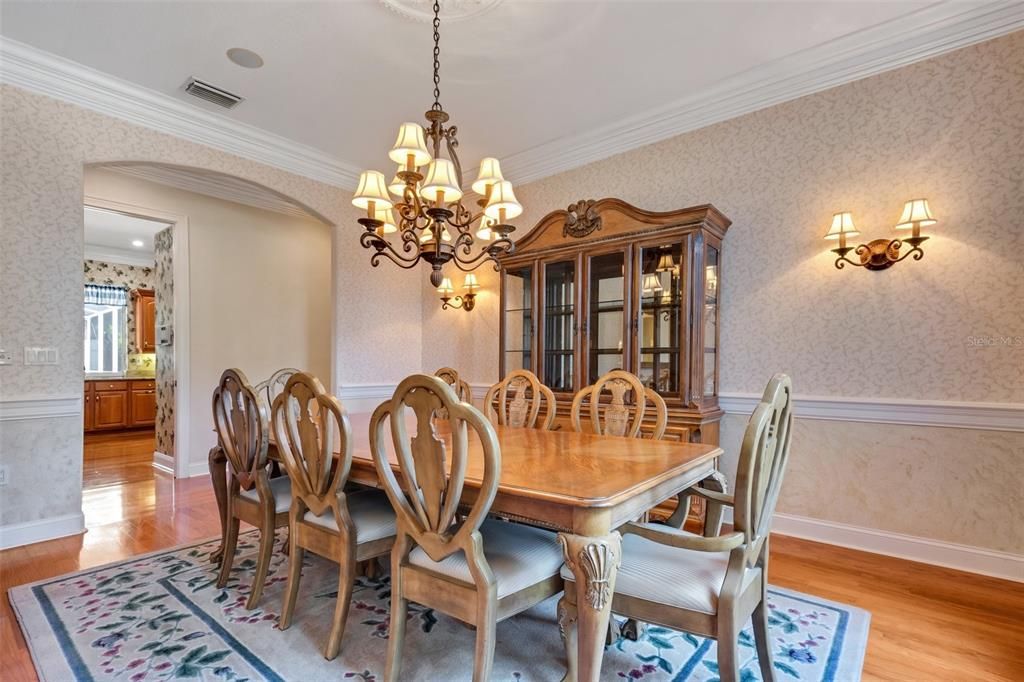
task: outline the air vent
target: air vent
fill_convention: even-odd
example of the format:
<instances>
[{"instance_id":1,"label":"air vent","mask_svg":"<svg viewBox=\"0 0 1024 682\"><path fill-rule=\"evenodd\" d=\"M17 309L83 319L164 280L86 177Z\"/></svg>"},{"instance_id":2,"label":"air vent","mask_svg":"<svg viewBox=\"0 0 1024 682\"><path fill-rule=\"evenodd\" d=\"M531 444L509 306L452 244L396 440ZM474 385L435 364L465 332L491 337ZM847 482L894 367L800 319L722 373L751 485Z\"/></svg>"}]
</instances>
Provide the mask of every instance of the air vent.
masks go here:
<instances>
[{"instance_id":1,"label":"air vent","mask_svg":"<svg viewBox=\"0 0 1024 682\"><path fill-rule=\"evenodd\" d=\"M245 99L244 98L192 77L186 83L184 88L186 92L194 96L230 110Z\"/></svg>"}]
</instances>

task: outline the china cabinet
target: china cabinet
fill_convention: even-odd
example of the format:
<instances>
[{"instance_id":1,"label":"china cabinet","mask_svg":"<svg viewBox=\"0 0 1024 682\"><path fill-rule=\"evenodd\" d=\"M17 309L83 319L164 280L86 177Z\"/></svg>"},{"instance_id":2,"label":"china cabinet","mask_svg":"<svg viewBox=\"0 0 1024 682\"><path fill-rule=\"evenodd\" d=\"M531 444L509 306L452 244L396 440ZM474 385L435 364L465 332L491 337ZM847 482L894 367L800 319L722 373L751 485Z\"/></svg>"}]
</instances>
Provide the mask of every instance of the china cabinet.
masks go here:
<instances>
[{"instance_id":1,"label":"china cabinet","mask_svg":"<svg viewBox=\"0 0 1024 682\"><path fill-rule=\"evenodd\" d=\"M580 202L550 213L516 243L515 253L502 257L500 360L502 376L515 369L531 369L555 393L560 421L567 420L573 395L613 368L632 372L664 398L669 408L669 428L665 436L685 441L717 444L721 414L718 401L721 245L730 221L710 204L668 212L644 211L616 198Z\"/></svg>"}]
</instances>

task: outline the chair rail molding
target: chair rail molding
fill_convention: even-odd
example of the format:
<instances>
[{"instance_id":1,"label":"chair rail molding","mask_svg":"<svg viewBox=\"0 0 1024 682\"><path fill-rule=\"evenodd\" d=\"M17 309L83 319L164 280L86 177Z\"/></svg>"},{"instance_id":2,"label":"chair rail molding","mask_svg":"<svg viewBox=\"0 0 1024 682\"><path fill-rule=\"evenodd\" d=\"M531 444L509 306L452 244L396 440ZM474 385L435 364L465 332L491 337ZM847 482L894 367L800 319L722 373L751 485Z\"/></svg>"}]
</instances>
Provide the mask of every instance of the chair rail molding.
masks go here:
<instances>
[{"instance_id":1,"label":"chair rail molding","mask_svg":"<svg viewBox=\"0 0 1024 682\"><path fill-rule=\"evenodd\" d=\"M0 399L0 421L16 421L68 417L82 417L82 395L38 396L27 396Z\"/></svg>"},{"instance_id":2,"label":"chair rail molding","mask_svg":"<svg viewBox=\"0 0 1024 682\"><path fill-rule=\"evenodd\" d=\"M938 401L880 398L858 398L797 395L794 400L795 418L869 423L1024 432L1024 403L997 403ZM760 399L760 395L751 393L722 393L719 398L722 409L728 414L750 415Z\"/></svg>"},{"instance_id":3,"label":"chair rail molding","mask_svg":"<svg viewBox=\"0 0 1024 682\"><path fill-rule=\"evenodd\" d=\"M358 169L321 151L248 124L205 111L169 95L149 89L9 38L0 37L0 82L16 86L147 128L181 138L345 189L355 189L358 177Z\"/></svg>"}]
</instances>

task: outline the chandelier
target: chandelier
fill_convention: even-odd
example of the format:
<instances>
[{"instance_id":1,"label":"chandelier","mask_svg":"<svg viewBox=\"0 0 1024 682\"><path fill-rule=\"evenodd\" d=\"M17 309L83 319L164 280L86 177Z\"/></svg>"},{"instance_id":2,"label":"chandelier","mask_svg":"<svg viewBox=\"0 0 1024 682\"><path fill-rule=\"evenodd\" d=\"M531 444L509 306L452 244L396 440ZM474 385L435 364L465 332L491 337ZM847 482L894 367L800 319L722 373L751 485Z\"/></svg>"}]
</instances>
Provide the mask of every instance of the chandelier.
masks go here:
<instances>
[{"instance_id":1,"label":"chandelier","mask_svg":"<svg viewBox=\"0 0 1024 682\"><path fill-rule=\"evenodd\" d=\"M352 204L366 211L366 216L357 220L366 230L360 234L360 245L373 251L370 261L375 268L384 257L407 270L424 261L431 266L430 282L436 287L443 282L442 266L450 262L466 273L489 261L499 270L499 257L515 250L508 236L515 228L507 222L522 213L511 184L503 178L497 158L484 158L480 163L478 177L470 187L482 197L477 203L480 210L475 212L463 205L462 170L457 153L457 126L448 125L449 117L440 104L439 2L435 0L433 7L433 60L434 102L426 113L427 129L414 122L402 123L389 157L399 167L390 183L380 171L363 171ZM475 240L482 242L479 249L474 249Z\"/></svg>"}]
</instances>

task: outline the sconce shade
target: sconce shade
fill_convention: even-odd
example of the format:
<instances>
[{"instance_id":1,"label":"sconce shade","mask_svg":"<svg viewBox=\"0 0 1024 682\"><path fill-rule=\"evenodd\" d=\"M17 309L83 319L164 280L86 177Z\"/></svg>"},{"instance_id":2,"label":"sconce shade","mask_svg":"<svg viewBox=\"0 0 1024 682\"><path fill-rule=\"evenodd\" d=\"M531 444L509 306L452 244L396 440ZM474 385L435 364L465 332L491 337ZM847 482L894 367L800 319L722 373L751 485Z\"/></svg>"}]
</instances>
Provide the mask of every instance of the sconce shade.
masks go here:
<instances>
[{"instance_id":1,"label":"sconce shade","mask_svg":"<svg viewBox=\"0 0 1024 682\"><path fill-rule=\"evenodd\" d=\"M439 158L430 162L420 190L421 197L428 201L436 201L439 192L444 192L443 201L447 203L455 202L462 198L463 193L459 186L459 179L456 173L454 165L449 159Z\"/></svg>"},{"instance_id":2,"label":"sconce shade","mask_svg":"<svg viewBox=\"0 0 1024 682\"><path fill-rule=\"evenodd\" d=\"M386 182L384 175L378 171L363 171L355 194L352 201L353 205L361 209L367 209L370 201L374 202L376 208L390 209L393 205L388 193Z\"/></svg>"},{"instance_id":3,"label":"sconce shade","mask_svg":"<svg viewBox=\"0 0 1024 682\"><path fill-rule=\"evenodd\" d=\"M482 160L480 164L478 176L471 186L474 192L483 196L486 195L488 185L496 185L504 180L500 168L499 162L496 158L488 157Z\"/></svg>"},{"instance_id":4,"label":"sconce shade","mask_svg":"<svg viewBox=\"0 0 1024 682\"><path fill-rule=\"evenodd\" d=\"M486 216L498 221L514 219L522 213L522 206L515 197L512 185L509 181L502 180L492 188L490 200L484 210ZM504 209L504 216L500 215Z\"/></svg>"},{"instance_id":5,"label":"sconce shade","mask_svg":"<svg viewBox=\"0 0 1024 682\"><path fill-rule=\"evenodd\" d=\"M855 236L859 234L854 225L851 212L843 212L834 214L831 226L824 237L826 239L838 239L841 235L850 236Z\"/></svg>"},{"instance_id":6,"label":"sconce shade","mask_svg":"<svg viewBox=\"0 0 1024 682\"><path fill-rule=\"evenodd\" d=\"M393 210L389 208L375 208L375 219L384 223L382 230L383 235L384 234L394 233L398 231L397 223L395 221Z\"/></svg>"},{"instance_id":7,"label":"sconce shade","mask_svg":"<svg viewBox=\"0 0 1024 682\"><path fill-rule=\"evenodd\" d=\"M936 221L931 214L927 199L915 199L906 202L901 216L898 222L895 226L898 229L910 229L914 227L924 227L936 224Z\"/></svg>"},{"instance_id":8,"label":"sconce shade","mask_svg":"<svg viewBox=\"0 0 1024 682\"><path fill-rule=\"evenodd\" d=\"M479 228L475 234L477 238L483 241L489 241L495 238L495 234L491 228L497 222L494 220L489 218L485 215L481 219Z\"/></svg>"},{"instance_id":9,"label":"sconce shade","mask_svg":"<svg viewBox=\"0 0 1024 682\"><path fill-rule=\"evenodd\" d=\"M396 172L396 175L392 178L388 185L388 190L397 197L403 197L404 195L405 182L401 180L397 173L405 170L405 166L400 164Z\"/></svg>"},{"instance_id":10,"label":"sconce shade","mask_svg":"<svg viewBox=\"0 0 1024 682\"><path fill-rule=\"evenodd\" d=\"M437 291L443 296L450 296L454 291L450 277L444 277L440 285L438 286Z\"/></svg>"},{"instance_id":11,"label":"sconce shade","mask_svg":"<svg viewBox=\"0 0 1024 682\"><path fill-rule=\"evenodd\" d=\"M465 278L464 283L464 289L469 293L475 293L480 287L480 286L474 273L468 273Z\"/></svg>"},{"instance_id":12,"label":"sconce shade","mask_svg":"<svg viewBox=\"0 0 1024 682\"><path fill-rule=\"evenodd\" d=\"M409 155L413 155L413 165L417 167L425 165L431 162L432 158L426 146L424 130L420 125L414 122L406 122L401 124L396 142L389 154L389 158L404 169Z\"/></svg>"},{"instance_id":13,"label":"sconce shade","mask_svg":"<svg viewBox=\"0 0 1024 682\"><path fill-rule=\"evenodd\" d=\"M656 272L669 272L675 270L675 264L671 252L666 252L661 255L656 268Z\"/></svg>"},{"instance_id":14,"label":"sconce shade","mask_svg":"<svg viewBox=\"0 0 1024 682\"><path fill-rule=\"evenodd\" d=\"M644 276L642 284L642 291L643 295L650 295L654 293L664 291L659 277L655 274L648 274Z\"/></svg>"},{"instance_id":15,"label":"sconce shade","mask_svg":"<svg viewBox=\"0 0 1024 682\"><path fill-rule=\"evenodd\" d=\"M433 240L433 231L430 229L424 229L419 239L420 243L426 243ZM441 240L444 242L451 242L451 236L446 225L442 230L441 235Z\"/></svg>"}]
</instances>

